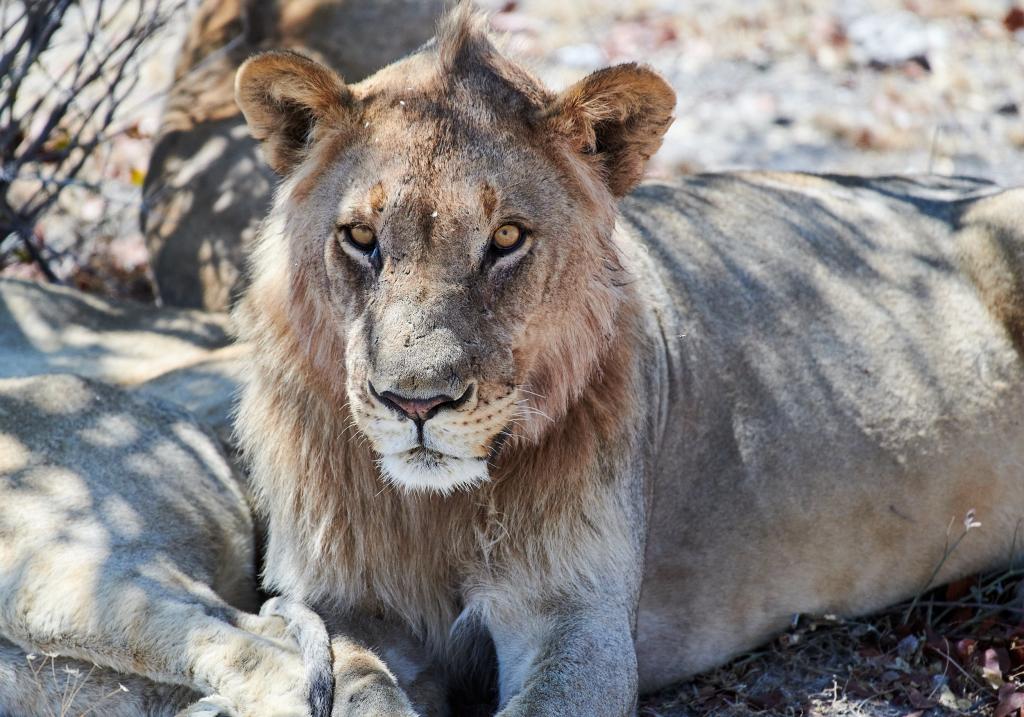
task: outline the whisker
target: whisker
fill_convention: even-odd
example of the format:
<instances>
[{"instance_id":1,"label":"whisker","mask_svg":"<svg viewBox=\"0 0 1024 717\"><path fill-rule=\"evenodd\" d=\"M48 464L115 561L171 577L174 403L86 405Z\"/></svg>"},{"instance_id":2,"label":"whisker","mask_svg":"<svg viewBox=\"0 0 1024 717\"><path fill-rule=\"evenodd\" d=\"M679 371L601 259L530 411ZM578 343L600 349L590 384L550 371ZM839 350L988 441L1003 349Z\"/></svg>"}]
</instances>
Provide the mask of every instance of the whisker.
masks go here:
<instances>
[{"instance_id":1,"label":"whisker","mask_svg":"<svg viewBox=\"0 0 1024 717\"><path fill-rule=\"evenodd\" d=\"M519 409L525 415L534 416L538 416L543 418L550 422L554 422L552 418L542 411L531 406L520 406Z\"/></svg>"},{"instance_id":2,"label":"whisker","mask_svg":"<svg viewBox=\"0 0 1024 717\"><path fill-rule=\"evenodd\" d=\"M517 389L518 392L533 396L542 400L546 400L548 398L541 394L532 391L528 389L523 386L518 386Z\"/></svg>"}]
</instances>

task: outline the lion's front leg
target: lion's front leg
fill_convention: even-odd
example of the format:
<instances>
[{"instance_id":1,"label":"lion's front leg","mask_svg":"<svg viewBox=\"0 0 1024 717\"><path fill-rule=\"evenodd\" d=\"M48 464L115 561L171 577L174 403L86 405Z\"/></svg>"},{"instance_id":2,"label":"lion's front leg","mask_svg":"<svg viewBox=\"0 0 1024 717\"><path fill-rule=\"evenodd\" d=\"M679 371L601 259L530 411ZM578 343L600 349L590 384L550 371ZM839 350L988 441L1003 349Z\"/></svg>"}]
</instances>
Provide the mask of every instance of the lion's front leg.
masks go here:
<instances>
[{"instance_id":1,"label":"lion's front leg","mask_svg":"<svg viewBox=\"0 0 1024 717\"><path fill-rule=\"evenodd\" d=\"M635 713L637 696L637 664L631 628L630 610L625 607L610 607L596 599L592 602L563 605L556 611L543 610L520 612L516 618L491 627L498 657L502 707L498 717L621 717Z\"/></svg>"},{"instance_id":2,"label":"lion's front leg","mask_svg":"<svg viewBox=\"0 0 1024 717\"><path fill-rule=\"evenodd\" d=\"M381 659L363 646L346 637L339 637L332 639L332 651L334 656L335 700L332 717L416 717L416 713L408 697L399 685L397 680Z\"/></svg>"},{"instance_id":3,"label":"lion's front leg","mask_svg":"<svg viewBox=\"0 0 1024 717\"><path fill-rule=\"evenodd\" d=\"M110 592L105 603L84 598L57 600L30 594L30 599L20 599L25 590L0 594L0 633L27 652L45 652L73 658L157 682L187 686L201 694L221 696L237 707L237 717L325 717L330 711L330 664L326 648L319 665L307 665L300 638L289 633L289 621L278 615L252 615L232 609L207 588L180 575L157 575L155 570L149 593L128 584L123 590ZM317 618L324 645L327 633ZM328 696L326 703L321 697L326 683ZM61 586L54 581L52 592Z\"/></svg>"},{"instance_id":4,"label":"lion's front leg","mask_svg":"<svg viewBox=\"0 0 1024 717\"><path fill-rule=\"evenodd\" d=\"M440 670L427 653L425 646L405 627L399 623L356 610L344 616L326 613L325 620L332 636L332 646L335 692L333 717L445 717L449 714L446 685Z\"/></svg>"}]
</instances>

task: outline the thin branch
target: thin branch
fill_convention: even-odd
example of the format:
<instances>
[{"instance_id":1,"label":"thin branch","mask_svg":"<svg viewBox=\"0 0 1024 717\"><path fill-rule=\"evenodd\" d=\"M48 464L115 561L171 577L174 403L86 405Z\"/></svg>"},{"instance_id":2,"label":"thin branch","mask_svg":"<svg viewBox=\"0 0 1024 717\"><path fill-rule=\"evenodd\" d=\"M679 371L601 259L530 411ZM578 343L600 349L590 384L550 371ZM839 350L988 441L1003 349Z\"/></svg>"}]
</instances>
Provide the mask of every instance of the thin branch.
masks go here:
<instances>
[{"instance_id":1,"label":"thin branch","mask_svg":"<svg viewBox=\"0 0 1024 717\"><path fill-rule=\"evenodd\" d=\"M0 41L0 231L19 236L26 253L50 281L58 279L50 259L63 255L37 240L36 225L68 186L79 186L99 193L99 186L78 179L99 147L117 134L110 130L119 122L122 109L139 82L139 69L147 44L187 2L183 0L162 3L145 0L94 0L90 7L76 0L25 0L12 12L5 1L0 15L0 26L4 31ZM28 86L37 94L26 104L18 96ZM54 47L60 47L61 64L52 62ZM70 50L71 61L63 59Z\"/></svg>"}]
</instances>

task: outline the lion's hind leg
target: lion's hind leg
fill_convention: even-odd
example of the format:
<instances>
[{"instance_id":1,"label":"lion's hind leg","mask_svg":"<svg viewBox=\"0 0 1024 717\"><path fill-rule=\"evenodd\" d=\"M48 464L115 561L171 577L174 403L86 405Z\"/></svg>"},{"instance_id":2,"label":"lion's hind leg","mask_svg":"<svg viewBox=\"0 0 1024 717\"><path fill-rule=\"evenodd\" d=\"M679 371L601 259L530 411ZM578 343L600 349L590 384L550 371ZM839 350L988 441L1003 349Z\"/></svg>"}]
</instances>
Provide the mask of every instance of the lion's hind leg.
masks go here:
<instances>
[{"instance_id":1,"label":"lion's hind leg","mask_svg":"<svg viewBox=\"0 0 1024 717\"><path fill-rule=\"evenodd\" d=\"M237 705L245 717L326 717L325 704L311 705L306 665L282 617L249 615L228 602L216 587L226 594L251 577L253 528L244 493L214 438L178 407L127 395L119 389L69 375L0 381L0 635L26 652L52 653L151 681L185 687L203 695L219 695ZM21 657L13 656L8 667L26 678ZM8 697L26 699L20 679ZM24 717L48 717L48 710L26 712Z\"/></svg>"},{"instance_id":2,"label":"lion's hind leg","mask_svg":"<svg viewBox=\"0 0 1024 717\"><path fill-rule=\"evenodd\" d=\"M15 645L0 639L0 717L76 717L87 714L109 717L172 717L181 706L199 697L186 688L155 683L140 677L120 674L88 663L44 654L27 653Z\"/></svg>"},{"instance_id":3,"label":"lion's hind leg","mask_svg":"<svg viewBox=\"0 0 1024 717\"><path fill-rule=\"evenodd\" d=\"M1018 351L1024 354L1024 189L1012 189L972 202L963 212L957 237L958 249L963 267L991 312L1006 328Z\"/></svg>"},{"instance_id":4,"label":"lion's hind leg","mask_svg":"<svg viewBox=\"0 0 1024 717\"><path fill-rule=\"evenodd\" d=\"M164 590L153 589L139 605L116 597L102 614L82 614L85 599L69 600L59 604L22 603L5 612L19 614L18 625L0 623L2 629L25 647L36 645L61 655L53 658L41 651L31 655L12 643L0 642L0 706L14 717L65 717L79 714L65 710L69 695L79 704L91 705L101 698L105 706L100 714L169 717L199 696L188 687L216 697L183 711L181 716L263 717L273 715L324 717L330 713L333 682L325 627L314 614L301 631L292 630L288 618L277 615L251 615L231 608L202 586L179 575L177 589L162 579ZM310 665L302 659L307 654L322 664ZM62 610L60 604L72 606L74 615ZM107 709L107 702L123 704ZM242 705L238 713L228 705Z\"/></svg>"}]
</instances>

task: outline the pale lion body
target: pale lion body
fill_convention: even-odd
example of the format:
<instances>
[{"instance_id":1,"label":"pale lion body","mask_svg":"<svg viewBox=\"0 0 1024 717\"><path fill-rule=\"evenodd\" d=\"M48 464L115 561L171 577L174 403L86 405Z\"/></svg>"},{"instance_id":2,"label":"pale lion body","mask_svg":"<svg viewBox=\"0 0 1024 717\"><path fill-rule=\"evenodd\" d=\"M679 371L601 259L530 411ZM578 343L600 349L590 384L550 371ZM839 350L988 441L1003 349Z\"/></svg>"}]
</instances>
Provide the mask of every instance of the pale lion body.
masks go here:
<instances>
[{"instance_id":1,"label":"pale lion body","mask_svg":"<svg viewBox=\"0 0 1024 717\"><path fill-rule=\"evenodd\" d=\"M938 581L1001 564L1011 556L1024 503L1023 197L970 179L875 180L768 173L699 176L641 188L623 200L659 141L674 103L671 91L651 72L628 65L597 73L555 96L498 54L465 16L452 21L438 44L352 87L294 54L264 54L241 68L237 88L240 105L272 165L286 176L253 255L253 283L236 314L243 336L254 343L253 368L240 406L240 432L270 531L266 576L271 587L312 603L334 628L359 637L369 620L393 626L387 638L364 636L414 692L423 690L423 670L457 679L481 659L474 650L493 641L502 715L627 715L639 690L654 690L757 644L800 612L861 614L922 590L969 511L982 523L943 564ZM516 222L530 239L511 260L487 241L501 223ZM352 226L373 242L354 244Z\"/></svg>"},{"instance_id":2,"label":"pale lion body","mask_svg":"<svg viewBox=\"0 0 1024 717\"><path fill-rule=\"evenodd\" d=\"M300 648L279 617L246 613L256 607L253 523L243 487L213 437L180 408L69 374L0 380L0 714L12 717L93 713L119 717L199 715L308 715L309 684ZM212 702L186 707L204 695L218 695L223 712Z\"/></svg>"}]
</instances>

